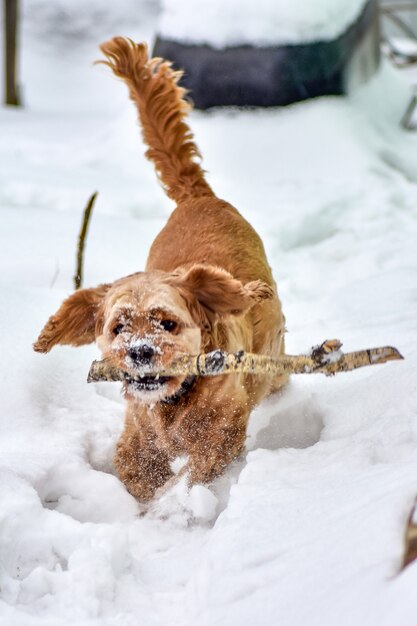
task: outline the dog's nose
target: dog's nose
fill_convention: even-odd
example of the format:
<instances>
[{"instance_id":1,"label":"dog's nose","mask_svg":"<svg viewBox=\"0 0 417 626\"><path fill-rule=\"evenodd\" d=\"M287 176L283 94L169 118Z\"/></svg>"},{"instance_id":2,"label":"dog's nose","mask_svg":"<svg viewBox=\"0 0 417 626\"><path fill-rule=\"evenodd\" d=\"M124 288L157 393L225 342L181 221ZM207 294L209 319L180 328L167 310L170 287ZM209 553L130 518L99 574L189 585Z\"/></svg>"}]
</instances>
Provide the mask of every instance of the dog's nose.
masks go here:
<instances>
[{"instance_id":1,"label":"dog's nose","mask_svg":"<svg viewBox=\"0 0 417 626\"><path fill-rule=\"evenodd\" d=\"M129 355L134 362L138 365L146 365L150 364L155 353L155 349L151 345L147 344L141 344L143 345L131 347L129 350Z\"/></svg>"}]
</instances>

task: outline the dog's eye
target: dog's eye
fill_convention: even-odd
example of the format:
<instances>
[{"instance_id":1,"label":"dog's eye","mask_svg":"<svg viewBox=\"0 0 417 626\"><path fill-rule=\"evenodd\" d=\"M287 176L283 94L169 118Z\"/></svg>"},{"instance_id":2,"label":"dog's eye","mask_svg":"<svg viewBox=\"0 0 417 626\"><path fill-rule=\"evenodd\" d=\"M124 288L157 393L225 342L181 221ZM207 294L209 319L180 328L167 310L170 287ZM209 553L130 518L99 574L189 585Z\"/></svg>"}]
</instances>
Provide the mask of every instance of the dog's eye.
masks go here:
<instances>
[{"instance_id":1,"label":"dog's eye","mask_svg":"<svg viewBox=\"0 0 417 626\"><path fill-rule=\"evenodd\" d=\"M160 323L163 329L169 332L173 332L177 327L177 322L176 322L172 320L161 320Z\"/></svg>"},{"instance_id":2,"label":"dog's eye","mask_svg":"<svg viewBox=\"0 0 417 626\"><path fill-rule=\"evenodd\" d=\"M113 332L114 335L119 335L123 330L124 329L124 325L123 324L119 324L114 327Z\"/></svg>"}]
</instances>

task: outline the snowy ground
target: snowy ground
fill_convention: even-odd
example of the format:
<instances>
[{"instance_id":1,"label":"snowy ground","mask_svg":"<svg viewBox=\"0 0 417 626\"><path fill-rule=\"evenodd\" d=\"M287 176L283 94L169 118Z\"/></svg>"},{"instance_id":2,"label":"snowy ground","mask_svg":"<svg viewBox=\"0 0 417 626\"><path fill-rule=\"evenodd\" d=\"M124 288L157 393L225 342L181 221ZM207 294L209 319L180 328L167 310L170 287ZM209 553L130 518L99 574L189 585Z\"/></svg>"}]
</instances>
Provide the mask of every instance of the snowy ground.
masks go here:
<instances>
[{"instance_id":1,"label":"snowy ground","mask_svg":"<svg viewBox=\"0 0 417 626\"><path fill-rule=\"evenodd\" d=\"M294 44L335 39L340 35L353 23L363 10L367 0L295 0L259 0L252 2L237 0L199 0L198 4L200 13L205 19L195 20L195 0L161 0L162 8L157 30L164 38L190 43L199 44L205 43L218 48L245 44L263 46Z\"/></svg>"},{"instance_id":2,"label":"snowy ground","mask_svg":"<svg viewBox=\"0 0 417 626\"><path fill-rule=\"evenodd\" d=\"M93 190L100 192L90 231L85 270L87 286L143 268L148 247L171 210L146 161L127 94L104 67L92 67L100 40L119 31L140 39L151 36L155 12L150 2L137 11L137 28L108 13L61 24L58 10L65 2L46 3L33 0L26 5L23 61L24 110L0 110L0 176L1 350L3 365L0 377L0 622L6 626L152 626L156 625L259 626L415 626L417 565L398 575L405 522L417 492L417 136L400 130L398 123L409 97L406 85L386 66L372 83L347 99L329 97L280 110L194 114L191 120L214 190L237 206L263 236L287 315L287 351L297 353L328 337L341 337L347 350L392 343L403 352L405 361L329 378L295 377L281 397L272 398L256 410L251 420L247 454L210 488L196 487L188 495L181 485L149 514L138 518L138 505L114 475L111 462L113 445L122 426L123 404L116 385L86 386L85 377L96 348L58 348L46 357L32 352L31 345L45 320L72 288L76 239L82 209Z\"/></svg>"}]
</instances>

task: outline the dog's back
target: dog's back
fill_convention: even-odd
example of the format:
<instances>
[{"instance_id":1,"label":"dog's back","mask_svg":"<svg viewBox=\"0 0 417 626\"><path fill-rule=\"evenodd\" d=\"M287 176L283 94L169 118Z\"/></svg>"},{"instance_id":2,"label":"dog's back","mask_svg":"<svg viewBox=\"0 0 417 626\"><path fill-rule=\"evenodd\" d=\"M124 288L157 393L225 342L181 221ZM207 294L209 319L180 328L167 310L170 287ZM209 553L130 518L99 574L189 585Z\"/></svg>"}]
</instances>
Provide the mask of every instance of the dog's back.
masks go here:
<instances>
[{"instance_id":1,"label":"dog's back","mask_svg":"<svg viewBox=\"0 0 417 626\"><path fill-rule=\"evenodd\" d=\"M152 246L148 257L147 270L156 269L167 271L194 263L206 263L222 267L244 283L258 278L273 286L273 280L261 240L249 223L228 203L216 197L205 179L203 171L199 163L200 155L192 134L184 119L191 107L185 99L185 90L177 85L182 73L173 70L170 63L161 59L149 59L146 44L137 44L120 36L100 46L113 73L126 82L132 99L137 107L145 142L148 146L147 157L155 163L156 170L167 195L177 203L177 207Z\"/></svg>"}]
</instances>

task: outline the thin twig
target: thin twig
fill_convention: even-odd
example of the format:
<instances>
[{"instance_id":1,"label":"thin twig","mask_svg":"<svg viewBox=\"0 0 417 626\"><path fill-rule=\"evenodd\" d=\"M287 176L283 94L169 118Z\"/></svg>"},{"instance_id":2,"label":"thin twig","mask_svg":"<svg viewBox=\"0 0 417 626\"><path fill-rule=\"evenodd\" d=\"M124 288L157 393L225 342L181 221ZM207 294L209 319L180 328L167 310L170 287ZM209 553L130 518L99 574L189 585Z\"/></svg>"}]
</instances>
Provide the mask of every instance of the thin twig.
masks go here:
<instances>
[{"instance_id":1,"label":"thin twig","mask_svg":"<svg viewBox=\"0 0 417 626\"><path fill-rule=\"evenodd\" d=\"M411 563L417 559L417 525L416 518L417 504L417 500L416 500L409 516L407 524L406 529L404 540L404 551L402 564L401 571Z\"/></svg>"},{"instance_id":2,"label":"thin twig","mask_svg":"<svg viewBox=\"0 0 417 626\"><path fill-rule=\"evenodd\" d=\"M413 29L401 18L393 11L387 9L383 11L383 15L389 19L398 26L400 30L413 40L417 39L416 35Z\"/></svg>"},{"instance_id":3,"label":"thin twig","mask_svg":"<svg viewBox=\"0 0 417 626\"><path fill-rule=\"evenodd\" d=\"M379 10L382 12L389 11L412 11L417 10L417 6L414 0L414 1L398 3L398 2L381 3L379 6Z\"/></svg>"},{"instance_id":4,"label":"thin twig","mask_svg":"<svg viewBox=\"0 0 417 626\"><path fill-rule=\"evenodd\" d=\"M284 355L276 357L242 352L230 353L219 350L195 356L187 355L180 357L163 370L157 371L142 368L136 371L119 369L113 366L110 360L94 361L90 369L87 382L114 381L132 381L139 380L145 376L175 376L188 375L209 376L225 374L236 372L248 374L265 375L320 373L330 376L343 371L348 371L370 365L380 364L392 360L398 360L403 358L397 349L389 346L358 351L344 354L340 349L342 343L338 340L327 340L319 346L313 348L310 355Z\"/></svg>"},{"instance_id":5,"label":"thin twig","mask_svg":"<svg viewBox=\"0 0 417 626\"><path fill-rule=\"evenodd\" d=\"M76 291L82 286L83 274L84 251L87 232L92 211L98 192L94 192L89 199L87 204L84 210L82 226L79 234L77 252L77 259L76 272L74 278L74 287Z\"/></svg>"}]
</instances>

